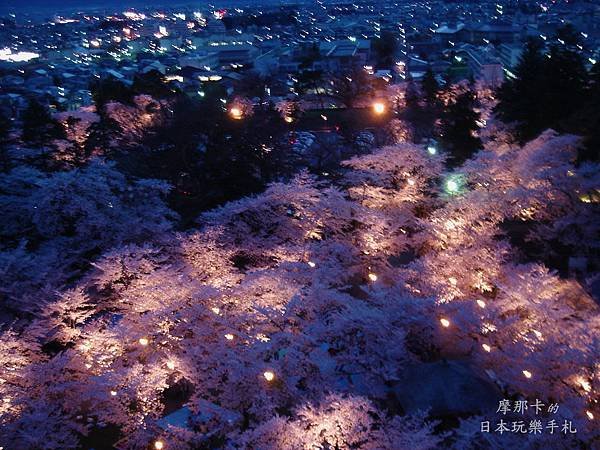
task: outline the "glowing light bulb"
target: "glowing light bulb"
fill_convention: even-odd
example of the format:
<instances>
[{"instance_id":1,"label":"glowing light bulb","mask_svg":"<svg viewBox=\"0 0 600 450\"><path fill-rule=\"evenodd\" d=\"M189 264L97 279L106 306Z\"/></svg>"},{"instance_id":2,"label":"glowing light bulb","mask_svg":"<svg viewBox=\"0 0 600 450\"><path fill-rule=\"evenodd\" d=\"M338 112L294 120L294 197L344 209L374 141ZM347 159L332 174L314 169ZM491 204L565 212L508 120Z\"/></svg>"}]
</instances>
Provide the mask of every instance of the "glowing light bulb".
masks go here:
<instances>
[{"instance_id":1,"label":"glowing light bulb","mask_svg":"<svg viewBox=\"0 0 600 450\"><path fill-rule=\"evenodd\" d=\"M586 414L589 419L589 420L593 420L594 419L594 415L593 414L591 411L588 410L587 409Z\"/></svg>"},{"instance_id":2,"label":"glowing light bulb","mask_svg":"<svg viewBox=\"0 0 600 450\"><path fill-rule=\"evenodd\" d=\"M490 352L491 351L491 347L487 344L482 344L482 348L487 352Z\"/></svg>"},{"instance_id":3,"label":"glowing light bulb","mask_svg":"<svg viewBox=\"0 0 600 450\"><path fill-rule=\"evenodd\" d=\"M458 191L458 184L457 182L453 180L449 180L446 184L447 190L452 193Z\"/></svg>"},{"instance_id":4,"label":"glowing light bulb","mask_svg":"<svg viewBox=\"0 0 600 450\"><path fill-rule=\"evenodd\" d=\"M227 334L225 334L224 337L228 340L232 340L234 339L234 335L229 333Z\"/></svg>"},{"instance_id":5,"label":"glowing light bulb","mask_svg":"<svg viewBox=\"0 0 600 450\"><path fill-rule=\"evenodd\" d=\"M242 118L243 116L242 110L240 108L236 107L232 107L229 112L231 117L234 119L238 120Z\"/></svg>"},{"instance_id":6,"label":"glowing light bulb","mask_svg":"<svg viewBox=\"0 0 600 450\"><path fill-rule=\"evenodd\" d=\"M377 275L373 273L369 273L368 276L369 280L373 282L377 281L378 278Z\"/></svg>"},{"instance_id":7,"label":"glowing light bulb","mask_svg":"<svg viewBox=\"0 0 600 450\"><path fill-rule=\"evenodd\" d=\"M529 379L530 378L532 377L532 373L527 370L523 370L522 372L525 377Z\"/></svg>"},{"instance_id":8,"label":"glowing light bulb","mask_svg":"<svg viewBox=\"0 0 600 450\"><path fill-rule=\"evenodd\" d=\"M284 119L285 122L287 123L291 123L295 120L292 117L288 116L287 115Z\"/></svg>"},{"instance_id":9,"label":"glowing light bulb","mask_svg":"<svg viewBox=\"0 0 600 450\"><path fill-rule=\"evenodd\" d=\"M141 338L140 338L138 342L139 342L139 344L143 346L147 346L149 344L149 340L147 338L143 337Z\"/></svg>"},{"instance_id":10,"label":"glowing light bulb","mask_svg":"<svg viewBox=\"0 0 600 450\"><path fill-rule=\"evenodd\" d=\"M271 371L265 371L263 374L264 378L269 382L274 380L275 376L275 374Z\"/></svg>"},{"instance_id":11,"label":"glowing light bulb","mask_svg":"<svg viewBox=\"0 0 600 450\"><path fill-rule=\"evenodd\" d=\"M441 323L443 327L449 327L450 325L450 321L448 319L444 318L442 318L441 320L440 318L440 323Z\"/></svg>"},{"instance_id":12,"label":"glowing light bulb","mask_svg":"<svg viewBox=\"0 0 600 450\"><path fill-rule=\"evenodd\" d=\"M584 391L589 392L591 391L591 385L585 378L581 377L578 380L581 387L582 387Z\"/></svg>"},{"instance_id":13,"label":"glowing light bulb","mask_svg":"<svg viewBox=\"0 0 600 450\"><path fill-rule=\"evenodd\" d=\"M373 105L373 110L376 114L380 115L384 113L386 108L385 109L385 104L381 102L375 102Z\"/></svg>"},{"instance_id":14,"label":"glowing light bulb","mask_svg":"<svg viewBox=\"0 0 600 450\"><path fill-rule=\"evenodd\" d=\"M154 442L154 447L156 450L160 450L164 449L164 443L160 440L158 440Z\"/></svg>"},{"instance_id":15,"label":"glowing light bulb","mask_svg":"<svg viewBox=\"0 0 600 450\"><path fill-rule=\"evenodd\" d=\"M481 299L477 300L477 303L479 307L484 308L486 307L486 303L482 300Z\"/></svg>"},{"instance_id":16,"label":"glowing light bulb","mask_svg":"<svg viewBox=\"0 0 600 450\"><path fill-rule=\"evenodd\" d=\"M111 390L110 393L111 396L115 396L117 395L117 391Z\"/></svg>"},{"instance_id":17,"label":"glowing light bulb","mask_svg":"<svg viewBox=\"0 0 600 450\"><path fill-rule=\"evenodd\" d=\"M308 264L308 266L312 268L316 267L316 265L313 261L309 261L307 264Z\"/></svg>"},{"instance_id":18,"label":"glowing light bulb","mask_svg":"<svg viewBox=\"0 0 600 450\"><path fill-rule=\"evenodd\" d=\"M167 365L168 369L173 370L174 370L175 366L175 363L174 362L169 360L167 363Z\"/></svg>"}]
</instances>

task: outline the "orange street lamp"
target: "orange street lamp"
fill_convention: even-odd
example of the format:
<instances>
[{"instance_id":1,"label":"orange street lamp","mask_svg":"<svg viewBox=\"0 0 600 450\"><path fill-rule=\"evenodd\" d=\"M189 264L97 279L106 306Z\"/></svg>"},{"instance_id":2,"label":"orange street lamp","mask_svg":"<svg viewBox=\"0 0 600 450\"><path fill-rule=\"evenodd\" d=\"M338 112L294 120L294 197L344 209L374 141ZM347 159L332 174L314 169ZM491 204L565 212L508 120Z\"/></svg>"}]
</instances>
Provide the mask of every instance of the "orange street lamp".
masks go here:
<instances>
[{"instance_id":1,"label":"orange street lamp","mask_svg":"<svg viewBox=\"0 0 600 450\"><path fill-rule=\"evenodd\" d=\"M229 113L232 118L236 120L240 120L243 118L243 114L242 110L238 107L232 107L229 111Z\"/></svg>"},{"instance_id":2,"label":"orange street lamp","mask_svg":"<svg viewBox=\"0 0 600 450\"><path fill-rule=\"evenodd\" d=\"M384 113L385 113L386 109L385 104L382 102L375 102L372 107L375 114L380 115Z\"/></svg>"}]
</instances>

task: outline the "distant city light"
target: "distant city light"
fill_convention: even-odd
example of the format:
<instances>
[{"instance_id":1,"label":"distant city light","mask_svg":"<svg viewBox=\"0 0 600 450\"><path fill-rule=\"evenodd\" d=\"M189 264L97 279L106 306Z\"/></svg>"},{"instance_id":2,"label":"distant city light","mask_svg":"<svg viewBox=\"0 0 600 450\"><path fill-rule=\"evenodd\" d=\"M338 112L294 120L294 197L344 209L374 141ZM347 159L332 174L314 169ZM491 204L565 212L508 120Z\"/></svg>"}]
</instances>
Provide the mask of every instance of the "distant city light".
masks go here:
<instances>
[{"instance_id":1,"label":"distant city light","mask_svg":"<svg viewBox=\"0 0 600 450\"><path fill-rule=\"evenodd\" d=\"M427 147L427 150L430 155L435 155L437 152L436 148L433 146L431 145Z\"/></svg>"},{"instance_id":2,"label":"distant city light","mask_svg":"<svg viewBox=\"0 0 600 450\"><path fill-rule=\"evenodd\" d=\"M450 321L448 319L445 318L439 319L442 326L447 328L448 327L450 326Z\"/></svg>"},{"instance_id":3,"label":"distant city light","mask_svg":"<svg viewBox=\"0 0 600 450\"><path fill-rule=\"evenodd\" d=\"M11 49L7 48L3 48L5 49L0 49L0 61L5 61L14 63L15 62L27 62L33 59L39 58L39 54L32 52L21 51L14 54Z\"/></svg>"}]
</instances>

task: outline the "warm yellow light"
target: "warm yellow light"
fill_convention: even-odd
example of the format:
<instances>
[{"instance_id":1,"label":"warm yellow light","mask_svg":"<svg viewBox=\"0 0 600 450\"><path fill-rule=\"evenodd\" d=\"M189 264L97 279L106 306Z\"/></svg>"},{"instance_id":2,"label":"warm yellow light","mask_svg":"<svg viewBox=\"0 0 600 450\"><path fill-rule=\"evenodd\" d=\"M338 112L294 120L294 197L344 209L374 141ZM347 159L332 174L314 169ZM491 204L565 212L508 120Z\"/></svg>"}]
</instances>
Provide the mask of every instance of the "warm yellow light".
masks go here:
<instances>
[{"instance_id":1,"label":"warm yellow light","mask_svg":"<svg viewBox=\"0 0 600 450\"><path fill-rule=\"evenodd\" d=\"M529 379L530 378L532 377L532 373L527 370L523 370L522 372L525 377Z\"/></svg>"},{"instance_id":2,"label":"warm yellow light","mask_svg":"<svg viewBox=\"0 0 600 450\"><path fill-rule=\"evenodd\" d=\"M291 123L295 120L292 117L288 116L287 115L284 119L285 122L287 123Z\"/></svg>"},{"instance_id":3,"label":"warm yellow light","mask_svg":"<svg viewBox=\"0 0 600 450\"><path fill-rule=\"evenodd\" d=\"M586 410L586 414L589 419L589 420L593 420L594 418L594 416L592 412L588 410L587 412Z\"/></svg>"},{"instance_id":4,"label":"warm yellow light","mask_svg":"<svg viewBox=\"0 0 600 450\"><path fill-rule=\"evenodd\" d=\"M487 352L490 352L491 351L491 347L487 344L482 344L482 348Z\"/></svg>"},{"instance_id":5,"label":"warm yellow light","mask_svg":"<svg viewBox=\"0 0 600 450\"><path fill-rule=\"evenodd\" d=\"M373 273L369 273L368 276L369 280L373 282L377 281L378 278L377 275Z\"/></svg>"},{"instance_id":6,"label":"warm yellow light","mask_svg":"<svg viewBox=\"0 0 600 450\"><path fill-rule=\"evenodd\" d=\"M264 378L269 382L274 380L275 376L275 374L271 371L265 371L263 374Z\"/></svg>"},{"instance_id":7,"label":"warm yellow light","mask_svg":"<svg viewBox=\"0 0 600 450\"><path fill-rule=\"evenodd\" d=\"M211 310L213 313L218 314L220 313L220 308L216 307L212 307Z\"/></svg>"},{"instance_id":8,"label":"warm yellow light","mask_svg":"<svg viewBox=\"0 0 600 450\"><path fill-rule=\"evenodd\" d=\"M143 337L139 339L139 344L143 346L147 346L149 344L149 340L147 338Z\"/></svg>"},{"instance_id":9,"label":"warm yellow light","mask_svg":"<svg viewBox=\"0 0 600 450\"><path fill-rule=\"evenodd\" d=\"M242 119L243 115L242 111L240 108L236 107L232 107L229 112L232 118L236 119L237 120Z\"/></svg>"},{"instance_id":10,"label":"warm yellow light","mask_svg":"<svg viewBox=\"0 0 600 450\"><path fill-rule=\"evenodd\" d=\"M307 264L308 264L308 266L312 268L316 267L316 265L313 261L309 261Z\"/></svg>"},{"instance_id":11,"label":"warm yellow light","mask_svg":"<svg viewBox=\"0 0 600 450\"><path fill-rule=\"evenodd\" d=\"M442 318L441 320L440 318L440 323L445 327L449 327L450 325L450 321L448 319L444 318Z\"/></svg>"},{"instance_id":12,"label":"warm yellow light","mask_svg":"<svg viewBox=\"0 0 600 450\"><path fill-rule=\"evenodd\" d=\"M164 449L164 443L162 441L158 440L154 442L154 447L156 450L160 450Z\"/></svg>"},{"instance_id":13,"label":"warm yellow light","mask_svg":"<svg viewBox=\"0 0 600 450\"><path fill-rule=\"evenodd\" d=\"M229 333L227 334L225 334L224 337L228 340L232 340L234 339L234 335Z\"/></svg>"},{"instance_id":14,"label":"warm yellow light","mask_svg":"<svg viewBox=\"0 0 600 450\"><path fill-rule=\"evenodd\" d=\"M479 307L484 308L486 307L486 303L482 300L481 299L477 300L477 303Z\"/></svg>"},{"instance_id":15,"label":"warm yellow light","mask_svg":"<svg viewBox=\"0 0 600 450\"><path fill-rule=\"evenodd\" d=\"M414 179L411 178L407 180L407 181L410 186L414 186L415 184L415 183Z\"/></svg>"},{"instance_id":16,"label":"warm yellow light","mask_svg":"<svg viewBox=\"0 0 600 450\"><path fill-rule=\"evenodd\" d=\"M455 277L451 277L447 280L449 280L449 282L452 286L456 286L458 281Z\"/></svg>"},{"instance_id":17,"label":"warm yellow light","mask_svg":"<svg viewBox=\"0 0 600 450\"><path fill-rule=\"evenodd\" d=\"M117 391L111 390L110 392L111 396L115 396L117 395Z\"/></svg>"},{"instance_id":18,"label":"warm yellow light","mask_svg":"<svg viewBox=\"0 0 600 450\"><path fill-rule=\"evenodd\" d=\"M385 104L381 102L375 102L373 105L373 111L377 114L379 115L384 113L386 108L385 109Z\"/></svg>"},{"instance_id":19,"label":"warm yellow light","mask_svg":"<svg viewBox=\"0 0 600 450\"><path fill-rule=\"evenodd\" d=\"M591 385L585 378L581 377L578 379L580 386L585 390L583 391L590 392L591 390Z\"/></svg>"},{"instance_id":20,"label":"warm yellow light","mask_svg":"<svg viewBox=\"0 0 600 450\"><path fill-rule=\"evenodd\" d=\"M168 361L167 364L168 369L173 370L174 370L175 366L175 363L172 361Z\"/></svg>"}]
</instances>

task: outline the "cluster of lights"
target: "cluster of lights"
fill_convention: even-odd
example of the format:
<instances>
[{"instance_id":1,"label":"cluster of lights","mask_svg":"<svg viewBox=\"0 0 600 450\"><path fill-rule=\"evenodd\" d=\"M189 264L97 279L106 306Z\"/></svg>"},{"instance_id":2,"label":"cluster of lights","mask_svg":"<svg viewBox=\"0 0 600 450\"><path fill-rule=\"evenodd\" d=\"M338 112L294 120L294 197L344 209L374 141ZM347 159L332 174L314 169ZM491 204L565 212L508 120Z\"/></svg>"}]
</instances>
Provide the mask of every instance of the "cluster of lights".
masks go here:
<instances>
[{"instance_id":1,"label":"cluster of lights","mask_svg":"<svg viewBox=\"0 0 600 450\"><path fill-rule=\"evenodd\" d=\"M33 59L39 58L39 54L31 52L26 52L20 51L22 52L13 53L11 49L7 48L3 48L5 49L0 49L0 61L4 61L13 63L18 62L27 62Z\"/></svg>"}]
</instances>

